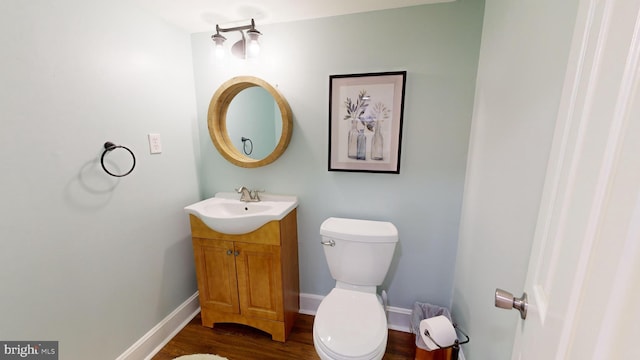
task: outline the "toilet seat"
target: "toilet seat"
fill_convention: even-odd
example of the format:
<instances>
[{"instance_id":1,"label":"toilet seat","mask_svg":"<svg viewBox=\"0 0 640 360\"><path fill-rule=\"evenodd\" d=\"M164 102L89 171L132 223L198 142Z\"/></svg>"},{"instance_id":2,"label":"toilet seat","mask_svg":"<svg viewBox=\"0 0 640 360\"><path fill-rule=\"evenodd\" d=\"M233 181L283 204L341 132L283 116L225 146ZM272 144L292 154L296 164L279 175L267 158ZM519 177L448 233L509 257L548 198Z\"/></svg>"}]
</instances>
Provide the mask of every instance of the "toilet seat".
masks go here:
<instances>
[{"instance_id":1,"label":"toilet seat","mask_svg":"<svg viewBox=\"0 0 640 360\"><path fill-rule=\"evenodd\" d=\"M313 334L316 347L332 359L380 359L385 352L388 333L386 316L383 307L376 294L337 288L334 288L322 301L317 311L314 322Z\"/></svg>"}]
</instances>

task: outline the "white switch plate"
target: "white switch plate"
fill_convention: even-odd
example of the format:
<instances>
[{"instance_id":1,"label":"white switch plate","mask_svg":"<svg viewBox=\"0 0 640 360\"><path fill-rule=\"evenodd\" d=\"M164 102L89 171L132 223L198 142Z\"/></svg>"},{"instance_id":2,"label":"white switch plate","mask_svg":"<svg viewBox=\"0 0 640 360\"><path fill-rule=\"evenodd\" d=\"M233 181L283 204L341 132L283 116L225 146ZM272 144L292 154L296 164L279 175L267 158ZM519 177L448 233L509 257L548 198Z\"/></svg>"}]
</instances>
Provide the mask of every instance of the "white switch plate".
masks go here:
<instances>
[{"instance_id":1,"label":"white switch plate","mask_svg":"<svg viewBox=\"0 0 640 360\"><path fill-rule=\"evenodd\" d=\"M150 133L149 135L148 133L148 137L150 152L152 154L158 154L162 152L162 150L160 134Z\"/></svg>"}]
</instances>

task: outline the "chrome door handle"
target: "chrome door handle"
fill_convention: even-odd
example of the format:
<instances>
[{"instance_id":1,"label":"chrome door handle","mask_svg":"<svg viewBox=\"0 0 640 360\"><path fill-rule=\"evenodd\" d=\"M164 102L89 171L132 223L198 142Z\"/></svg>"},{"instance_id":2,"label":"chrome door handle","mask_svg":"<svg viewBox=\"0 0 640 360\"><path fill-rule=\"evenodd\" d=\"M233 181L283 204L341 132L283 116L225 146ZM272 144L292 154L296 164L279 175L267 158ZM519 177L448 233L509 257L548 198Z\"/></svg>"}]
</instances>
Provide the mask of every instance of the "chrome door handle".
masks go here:
<instances>
[{"instance_id":1,"label":"chrome door handle","mask_svg":"<svg viewBox=\"0 0 640 360\"><path fill-rule=\"evenodd\" d=\"M506 309L514 309L519 310L521 319L526 319L527 312L528 306L528 298L526 292L519 298L515 298L510 292L500 289L496 289L495 294L495 307Z\"/></svg>"},{"instance_id":2,"label":"chrome door handle","mask_svg":"<svg viewBox=\"0 0 640 360\"><path fill-rule=\"evenodd\" d=\"M333 240L321 240L321 244L324 245L334 247L335 245L335 241Z\"/></svg>"}]
</instances>

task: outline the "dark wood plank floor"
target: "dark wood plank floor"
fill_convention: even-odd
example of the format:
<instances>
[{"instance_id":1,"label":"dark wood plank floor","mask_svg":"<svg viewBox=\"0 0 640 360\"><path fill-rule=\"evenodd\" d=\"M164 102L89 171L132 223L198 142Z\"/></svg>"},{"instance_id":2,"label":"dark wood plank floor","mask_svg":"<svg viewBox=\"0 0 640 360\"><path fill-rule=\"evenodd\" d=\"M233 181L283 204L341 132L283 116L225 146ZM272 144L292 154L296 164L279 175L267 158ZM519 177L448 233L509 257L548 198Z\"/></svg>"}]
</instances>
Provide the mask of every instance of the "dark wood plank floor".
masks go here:
<instances>
[{"instance_id":1,"label":"dark wood plank floor","mask_svg":"<svg viewBox=\"0 0 640 360\"><path fill-rule=\"evenodd\" d=\"M199 314L183 329L155 356L152 360L170 360L179 356L198 353L215 354L226 357L230 360L274 360L293 359L297 360L314 359L319 359L314 349L312 332L313 324L313 316L299 314L291 334L285 343L272 341L270 335L261 331L246 326L234 324L216 324L213 329L202 326ZM397 331L389 330L388 342L385 355L383 359L387 360L414 359L415 353L415 335Z\"/></svg>"}]
</instances>

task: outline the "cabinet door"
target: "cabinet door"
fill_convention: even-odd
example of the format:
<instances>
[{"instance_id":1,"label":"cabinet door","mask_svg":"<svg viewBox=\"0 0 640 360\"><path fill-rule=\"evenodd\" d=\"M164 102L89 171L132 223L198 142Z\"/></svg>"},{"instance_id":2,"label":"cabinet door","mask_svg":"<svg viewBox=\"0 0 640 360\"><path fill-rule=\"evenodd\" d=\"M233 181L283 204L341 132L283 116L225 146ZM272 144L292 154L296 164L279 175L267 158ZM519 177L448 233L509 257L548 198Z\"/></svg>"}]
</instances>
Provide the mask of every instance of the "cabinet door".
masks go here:
<instances>
[{"instance_id":1,"label":"cabinet door","mask_svg":"<svg viewBox=\"0 0 640 360\"><path fill-rule=\"evenodd\" d=\"M280 256L280 247L271 245L255 244L236 242L235 249L238 253L236 260L237 273L241 312L246 316L279 321L283 321L282 280L282 274Z\"/></svg>"},{"instance_id":2,"label":"cabinet door","mask_svg":"<svg viewBox=\"0 0 640 360\"><path fill-rule=\"evenodd\" d=\"M233 313L239 313L238 290L236 279L235 257L233 251L233 242L229 241L193 238L196 269L201 306L211 310Z\"/></svg>"}]
</instances>

